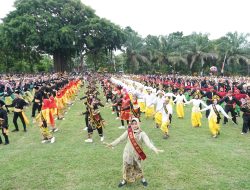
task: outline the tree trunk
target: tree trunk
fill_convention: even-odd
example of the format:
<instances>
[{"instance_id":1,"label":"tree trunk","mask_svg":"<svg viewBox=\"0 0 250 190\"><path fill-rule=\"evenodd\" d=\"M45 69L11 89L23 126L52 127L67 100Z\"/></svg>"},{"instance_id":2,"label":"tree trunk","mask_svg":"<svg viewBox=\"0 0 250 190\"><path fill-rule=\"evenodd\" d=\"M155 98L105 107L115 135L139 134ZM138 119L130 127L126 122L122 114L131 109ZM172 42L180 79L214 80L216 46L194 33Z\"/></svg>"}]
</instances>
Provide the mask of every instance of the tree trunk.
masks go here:
<instances>
[{"instance_id":1,"label":"tree trunk","mask_svg":"<svg viewBox=\"0 0 250 190\"><path fill-rule=\"evenodd\" d=\"M54 68L55 72L61 72L61 60L62 58L59 52L55 52L53 55Z\"/></svg>"},{"instance_id":2,"label":"tree trunk","mask_svg":"<svg viewBox=\"0 0 250 190\"><path fill-rule=\"evenodd\" d=\"M116 72L116 68L115 57L113 60L113 53L111 49L110 51L110 55L111 63L113 63L114 72Z\"/></svg>"},{"instance_id":3,"label":"tree trunk","mask_svg":"<svg viewBox=\"0 0 250 190\"><path fill-rule=\"evenodd\" d=\"M67 60L69 59L66 54L62 53L64 52L57 51L55 52L54 52L53 56L54 68L55 72L63 72L67 70Z\"/></svg>"}]
</instances>

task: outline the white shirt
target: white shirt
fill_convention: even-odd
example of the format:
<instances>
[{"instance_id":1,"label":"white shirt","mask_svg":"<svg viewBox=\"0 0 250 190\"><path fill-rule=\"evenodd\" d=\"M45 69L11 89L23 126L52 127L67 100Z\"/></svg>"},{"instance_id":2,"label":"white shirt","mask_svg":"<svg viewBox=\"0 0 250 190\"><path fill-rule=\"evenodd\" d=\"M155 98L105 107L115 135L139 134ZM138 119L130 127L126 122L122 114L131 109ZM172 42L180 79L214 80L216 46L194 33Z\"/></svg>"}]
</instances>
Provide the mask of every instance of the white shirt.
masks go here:
<instances>
[{"instance_id":1,"label":"white shirt","mask_svg":"<svg viewBox=\"0 0 250 190\"><path fill-rule=\"evenodd\" d=\"M181 94L183 95L179 95L179 94L175 97L177 98L173 101L177 103L177 104L182 103L184 102L182 101L187 102L187 99L186 101L185 95Z\"/></svg>"},{"instance_id":2,"label":"white shirt","mask_svg":"<svg viewBox=\"0 0 250 190\"><path fill-rule=\"evenodd\" d=\"M144 98L146 106L146 107L151 106L154 104L155 99L155 95L151 93L150 95L148 94L145 95Z\"/></svg>"},{"instance_id":3,"label":"white shirt","mask_svg":"<svg viewBox=\"0 0 250 190\"><path fill-rule=\"evenodd\" d=\"M167 97L172 97L170 98L175 97L176 97L173 93L169 92L164 95Z\"/></svg>"},{"instance_id":4,"label":"white shirt","mask_svg":"<svg viewBox=\"0 0 250 190\"><path fill-rule=\"evenodd\" d=\"M163 104L165 100L165 98L163 97L160 98L159 96L155 98L156 110L156 112L161 111L163 108Z\"/></svg>"},{"instance_id":5,"label":"white shirt","mask_svg":"<svg viewBox=\"0 0 250 190\"><path fill-rule=\"evenodd\" d=\"M200 111L205 111L210 109L210 113L208 117L208 119L211 119L211 117L216 116L217 118L217 116L213 108L213 105L215 104L212 104L210 105ZM229 119L230 117L228 115L220 105L216 104L215 106L218 112L220 112L226 117Z\"/></svg>"},{"instance_id":6,"label":"white shirt","mask_svg":"<svg viewBox=\"0 0 250 190\"><path fill-rule=\"evenodd\" d=\"M166 122L170 121L169 118L170 114L174 113L173 112L173 111L172 107L170 103L169 102L166 106L166 108L168 112L167 114L163 108L162 115L162 122Z\"/></svg>"},{"instance_id":7,"label":"white shirt","mask_svg":"<svg viewBox=\"0 0 250 190\"><path fill-rule=\"evenodd\" d=\"M192 103L193 105L192 112L199 112L200 111L200 107L199 107L201 103L206 109L207 106L202 100L198 99L193 99L189 101L184 104L188 104Z\"/></svg>"},{"instance_id":8,"label":"white shirt","mask_svg":"<svg viewBox=\"0 0 250 190\"><path fill-rule=\"evenodd\" d=\"M142 91L138 91L138 89L135 93L135 96L136 94L138 98L138 102L144 102L145 100L144 99L145 95Z\"/></svg>"}]
</instances>

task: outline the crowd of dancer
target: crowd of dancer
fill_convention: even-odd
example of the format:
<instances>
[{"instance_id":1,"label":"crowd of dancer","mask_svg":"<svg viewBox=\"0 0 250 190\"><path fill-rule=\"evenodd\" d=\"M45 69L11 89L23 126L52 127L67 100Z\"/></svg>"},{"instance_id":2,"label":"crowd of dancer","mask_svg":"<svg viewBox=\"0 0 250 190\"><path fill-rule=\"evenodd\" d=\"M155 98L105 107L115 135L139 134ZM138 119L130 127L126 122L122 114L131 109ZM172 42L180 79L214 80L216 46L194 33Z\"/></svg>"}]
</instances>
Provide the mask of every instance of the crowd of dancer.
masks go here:
<instances>
[{"instance_id":1,"label":"crowd of dancer","mask_svg":"<svg viewBox=\"0 0 250 190\"><path fill-rule=\"evenodd\" d=\"M49 142L55 142L54 132L58 131L55 122L56 119L63 120L68 107L72 105L81 86L85 85L84 96L78 99L83 102L87 109L80 114L85 116L85 123L87 134L86 143L93 143L93 131L97 131L101 141L111 148L115 147L119 143L127 139L127 143L123 155L123 178L119 185L121 187L140 178L143 185L147 187L147 182L143 174L141 164L141 160L147 159L141 144L145 144L156 153L163 152L163 150L158 149L152 144L147 135L140 126L144 119L153 118L155 123L155 128L159 128L163 134L163 139L168 139L170 135L170 128L173 123L173 116L175 113L178 119L183 120L185 116L185 106L192 103L191 120L192 127L198 128L202 126L201 120L203 111L208 120L208 124L212 138L217 138L221 133L220 129L221 113L224 117L223 122L225 126L230 119L236 126L238 123L237 119L243 112L243 125L241 134L245 135L250 130L250 82L249 78L243 77L228 78L224 77L199 77L168 75L123 75L99 74L95 73L71 76L56 73L52 75L17 77L2 77L0 85L0 125L5 142L5 144L9 144L8 133L8 114L13 112L13 123L15 128L12 132L19 132L19 127L17 123L19 117L22 123L24 132L27 132L28 119L24 112L24 107L32 105L32 113L33 123L36 123L40 128L42 136L42 143ZM104 142L104 131L105 121L101 114L100 107L104 107L106 104L111 105L113 109L109 112L122 122L118 129L125 129L125 132L118 138L111 143ZM105 98L105 103L101 101L103 94ZM0 144L2 140L0 137Z\"/></svg>"},{"instance_id":2,"label":"crowd of dancer","mask_svg":"<svg viewBox=\"0 0 250 190\"><path fill-rule=\"evenodd\" d=\"M139 178L144 186L148 184L143 174L142 169L141 162L146 156L142 148L142 144L146 144L149 148L158 153L163 151L156 148L150 141L147 135L141 128L141 122L148 118L153 118L155 122L155 128L160 128L163 134L163 139L168 139L170 126L172 125L173 114L176 114L178 119L184 120L185 114L185 106L192 103L191 121L192 127L198 128L202 126L201 120L203 112L207 111L205 115L208 120L208 124L212 138L216 138L221 134L220 127L221 113L224 117L223 122L225 126L230 119L234 125L238 125L237 119L243 112L243 125L241 134L245 135L250 130L250 86L249 79L241 77L235 78L198 77L178 76L150 76L129 75L125 76L106 75L99 78L104 93L106 98L106 104L110 102L112 106L111 114L115 114L116 119L120 120L121 124L120 129L126 129L122 135L111 143L105 143L108 147L113 148L121 142L127 139L127 143L123 153L123 178L117 187L122 187L129 182L133 182ZM144 117L140 118L143 112ZM85 142L94 142L87 140Z\"/></svg>"},{"instance_id":3,"label":"crowd of dancer","mask_svg":"<svg viewBox=\"0 0 250 190\"><path fill-rule=\"evenodd\" d=\"M10 143L8 136L9 132L9 122L8 115L13 114L13 123L15 128L11 132L19 132L18 117L21 120L24 132L27 132L27 127L30 123L28 118L25 113L25 107L32 106L32 112L33 124L39 125L42 137L42 144L47 142L54 143L55 139L53 133L58 131L55 122L56 119L61 120L63 119L68 107L72 105L81 83L80 77L70 76L66 74L61 74L57 73L52 75L41 75L31 76L27 75L23 76L14 75L10 77L8 76L2 76L0 83L0 125L5 141L5 145ZM0 136L0 144L3 143Z\"/></svg>"},{"instance_id":4,"label":"crowd of dancer","mask_svg":"<svg viewBox=\"0 0 250 190\"><path fill-rule=\"evenodd\" d=\"M220 112L224 117L223 124L227 123L229 118L234 124L238 124L236 118L240 116L240 111L243 111L243 121L242 134L248 133L249 125L249 115L248 103L250 92L250 84L248 83L248 79L242 80L242 78L217 78L195 77L171 76L139 76L131 75L120 77L108 77L103 80L102 84L107 101L110 99L113 103L113 115L116 111L117 119L121 119L121 126L118 128L125 129L125 121L128 125L132 116L140 119L141 113L145 113L145 119L150 117L155 119L156 128L161 128L164 134L163 138L167 139L169 136L169 128L171 124L173 112L173 106L176 105L176 113L178 118L183 119L185 114L184 106L188 104L192 104L191 122L193 127L201 127L202 112L206 110L206 116L212 136L216 138L220 133L220 128L219 124L221 119ZM230 112L231 116L228 115Z\"/></svg>"}]
</instances>

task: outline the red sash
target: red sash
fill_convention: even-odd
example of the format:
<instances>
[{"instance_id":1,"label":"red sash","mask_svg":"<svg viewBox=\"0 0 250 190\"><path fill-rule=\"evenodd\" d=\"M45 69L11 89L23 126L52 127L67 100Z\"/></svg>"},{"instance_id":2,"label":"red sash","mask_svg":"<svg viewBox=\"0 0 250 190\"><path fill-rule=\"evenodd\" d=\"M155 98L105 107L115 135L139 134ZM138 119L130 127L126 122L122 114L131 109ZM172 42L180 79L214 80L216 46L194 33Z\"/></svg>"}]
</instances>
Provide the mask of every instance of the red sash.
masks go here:
<instances>
[{"instance_id":1,"label":"red sash","mask_svg":"<svg viewBox=\"0 0 250 190\"><path fill-rule=\"evenodd\" d=\"M138 144L134 136L134 135L133 131L131 127L128 127L128 136L130 140L132 145L133 145L133 147L137 153L139 155L140 159L144 160L146 159L146 155L145 154L141 148Z\"/></svg>"}]
</instances>

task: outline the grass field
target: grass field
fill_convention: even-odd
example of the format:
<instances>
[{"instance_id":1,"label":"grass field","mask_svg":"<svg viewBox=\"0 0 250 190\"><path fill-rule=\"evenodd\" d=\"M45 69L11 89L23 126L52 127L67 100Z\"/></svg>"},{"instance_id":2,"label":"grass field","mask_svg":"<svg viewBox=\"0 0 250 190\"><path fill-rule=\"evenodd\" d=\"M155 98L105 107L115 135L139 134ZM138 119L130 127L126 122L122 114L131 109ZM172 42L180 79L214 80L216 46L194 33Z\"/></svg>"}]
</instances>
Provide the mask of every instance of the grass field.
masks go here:
<instances>
[{"instance_id":1,"label":"grass field","mask_svg":"<svg viewBox=\"0 0 250 190\"><path fill-rule=\"evenodd\" d=\"M53 144L41 144L41 140L39 128L32 125L28 128L28 132L24 133L19 123L20 132L16 133L9 133L10 145L6 146L0 145L0 190L23 190L36 189L41 190L50 189L103 190L111 190L118 189L117 185L121 179L122 175L122 154L125 143L119 145L114 149L108 149L101 143L96 130L94 133L94 143L90 144L85 143L87 132L82 130L85 126L83 117L78 114L85 109L83 102L77 101L68 112L64 121L56 121L60 130L55 135L57 141ZM227 125L221 125L222 129L219 138L215 139L210 136L207 120L203 117L201 128L192 128L190 119L191 105L185 108L185 119L181 120L174 115L169 139L164 140L160 130L154 128L154 123L152 119L146 120L142 117L142 127L146 132L156 147L166 151L158 155L147 148L144 149L148 157L143 163L145 177L149 184L147 189L158 190L180 189L191 190L202 189L206 190L211 189L238 189L236 190L250 189L250 135L241 135L242 118L238 118L239 122L238 127L230 123ZM115 115L111 115L110 105L106 105L102 110L102 115L108 123L105 129L105 142L111 142L122 134L123 130L116 128L120 125L120 121L115 120ZM139 181L133 184L129 184L121 189L144 189ZM10 131L14 128L12 122L13 115L9 115ZM30 107L26 112L30 115ZM80 95L84 95L81 91Z\"/></svg>"}]
</instances>

